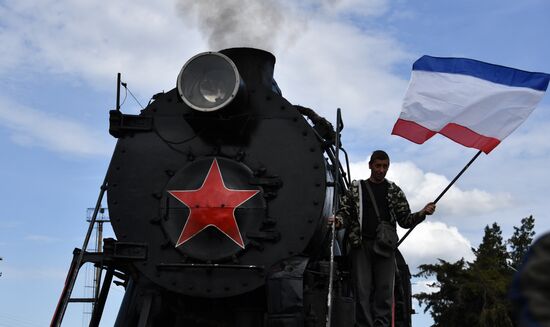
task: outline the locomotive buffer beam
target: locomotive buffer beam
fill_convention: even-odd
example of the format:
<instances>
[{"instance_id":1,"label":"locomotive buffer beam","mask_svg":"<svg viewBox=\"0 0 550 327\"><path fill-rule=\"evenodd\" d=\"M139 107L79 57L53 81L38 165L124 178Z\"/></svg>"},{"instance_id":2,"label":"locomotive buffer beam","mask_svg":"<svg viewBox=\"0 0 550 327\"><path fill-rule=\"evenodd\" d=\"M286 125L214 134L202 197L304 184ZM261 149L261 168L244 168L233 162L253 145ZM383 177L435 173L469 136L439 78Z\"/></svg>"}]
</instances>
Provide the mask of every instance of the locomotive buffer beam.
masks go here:
<instances>
[{"instance_id":1,"label":"locomotive buffer beam","mask_svg":"<svg viewBox=\"0 0 550 327\"><path fill-rule=\"evenodd\" d=\"M156 266L158 270L169 270L192 269L203 269L207 270L214 269L221 269L244 270L254 270L260 272L265 272L265 266L251 265L225 264L210 264L188 263L161 263Z\"/></svg>"}]
</instances>

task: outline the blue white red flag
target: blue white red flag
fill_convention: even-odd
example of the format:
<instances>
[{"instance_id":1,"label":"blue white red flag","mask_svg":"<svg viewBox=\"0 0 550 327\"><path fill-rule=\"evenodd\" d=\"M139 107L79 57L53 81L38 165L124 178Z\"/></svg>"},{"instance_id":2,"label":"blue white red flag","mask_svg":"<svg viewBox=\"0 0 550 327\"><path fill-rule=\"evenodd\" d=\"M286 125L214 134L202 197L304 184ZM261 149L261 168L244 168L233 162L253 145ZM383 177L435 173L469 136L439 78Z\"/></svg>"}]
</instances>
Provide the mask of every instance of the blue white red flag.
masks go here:
<instances>
[{"instance_id":1,"label":"blue white red flag","mask_svg":"<svg viewBox=\"0 0 550 327\"><path fill-rule=\"evenodd\" d=\"M464 58L443 58L423 56L414 63L410 84L404 99L402 111L393 129L392 134L401 136L420 145L437 133L445 136L465 146L479 149L486 153L492 151L500 142L517 128L531 113L542 98L549 84L550 75L543 73L529 72Z\"/></svg>"}]
</instances>

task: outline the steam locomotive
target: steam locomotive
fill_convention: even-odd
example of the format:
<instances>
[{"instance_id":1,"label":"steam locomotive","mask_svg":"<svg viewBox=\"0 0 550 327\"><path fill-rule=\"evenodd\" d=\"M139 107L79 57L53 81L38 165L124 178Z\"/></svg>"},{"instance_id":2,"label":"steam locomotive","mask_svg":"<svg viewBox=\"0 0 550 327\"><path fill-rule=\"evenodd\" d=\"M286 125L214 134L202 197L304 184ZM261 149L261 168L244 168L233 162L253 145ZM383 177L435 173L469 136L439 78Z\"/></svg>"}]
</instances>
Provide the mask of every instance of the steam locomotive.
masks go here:
<instances>
[{"instance_id":1,"label":"steam locomotive","mask_svg":"<svg viewBox=\"0 0 550 327\"><path fill-rule=\"evenodd\" d=\"M273 78L275 57L268 52L249 48L232 48L227 50L197 54L184 65L177 79L177 87L167 92L154 95L148 106L138 115L129 115L113 109L110 114L110 133L118 140L106 177L106 188L111 222L117 238L105 240L104 251L95 262L120 278L126 291L114 326L271 326L326 326L327 299L330 271L331 230L327 226L327 217L332 214L335 186L346 189L348 181L336 154L336 144L330 124L307 108L293 105L284 98ZM335 326L354 326L353 290L343 257L337 257L333 272L331 323ZM396 292L396 326L410 326L410 276L403 258L398 254L400 278ZM304 115L313 121L310 125Z\"/></svg>"}]
</instances>

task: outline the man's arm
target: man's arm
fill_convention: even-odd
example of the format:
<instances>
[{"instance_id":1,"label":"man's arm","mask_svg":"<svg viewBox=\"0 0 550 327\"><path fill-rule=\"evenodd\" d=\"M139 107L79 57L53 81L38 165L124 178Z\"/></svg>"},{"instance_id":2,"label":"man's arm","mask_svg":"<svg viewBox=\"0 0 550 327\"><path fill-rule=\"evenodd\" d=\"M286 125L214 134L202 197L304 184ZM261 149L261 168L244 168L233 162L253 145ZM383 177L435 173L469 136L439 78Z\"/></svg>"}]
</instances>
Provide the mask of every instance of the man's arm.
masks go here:
<instances>
[{"instance_id":1,"label":"man's arm","mask_svg":"<svg viewBox=\"0 0 550 327\"><path fill-rule=\"evenodd\" d=\"M361 228L359 222L357 203L358 201L358 185L354 180L349 190L342 194L340 198L340 207L335 218L337 228L345 226L348 237L348 244L354 247L361 246Z\"/></svg>"},{"instance_id":2,"label":"man's arm","mask_svg":"<svg viewBox=\"0 0 550 327\"><path fill-rule=\"evenodd\" d=\"M388 191L390 208L393 213L398 224L403 228L411 228L423 221L426 217L426 215L430 215L434 213L436 208L435 203L431 202L425 205L423 209L415 213L411 213L410 207L405 195L403 191L395 184L391 183L390 189Z\"/></svg>"},{"instance_id":3,"label":"man's arm","mask_svg":"<svg viewBox=\"0 0 550 327\"><path fill-rule=\"evenodd\" d=\"M328 221L329 227L333 223L335 223L335 229L348 228L350 225L352 220L355 215L356 211L354 203L353 198L349 191L348 191L339 197L339 207L338 212L334 215L328 217Z\"/></svg>"},{"instance_id":4,"label":"man's arm","mask_svg":"<svg viewBox=\"0 0 550 327\"><path fill-rule=\"evenodd\" d=\"M343 194L340 198L340 206L336 216L336 227L342 226L346 228L350 228L357 220L358 215L357 213L358 211L356 206L356 202L352 191L349 190Z\"/></svg>"}]
</instances>

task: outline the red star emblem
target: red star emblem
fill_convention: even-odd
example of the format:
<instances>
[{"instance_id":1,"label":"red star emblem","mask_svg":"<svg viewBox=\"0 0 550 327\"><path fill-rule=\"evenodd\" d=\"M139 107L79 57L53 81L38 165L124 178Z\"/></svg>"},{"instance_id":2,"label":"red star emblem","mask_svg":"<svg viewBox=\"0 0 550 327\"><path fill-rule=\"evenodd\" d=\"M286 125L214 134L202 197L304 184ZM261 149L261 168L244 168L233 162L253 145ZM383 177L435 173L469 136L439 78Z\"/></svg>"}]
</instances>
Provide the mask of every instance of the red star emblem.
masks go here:
<instances>
[{"instance_id":1,"label":"red star emblem","mask_svg":"<svg viewBox=\"0 0 550 327\"><path fill-rule=\"evenodd\" d=\"M216 228L223 233L239 246L244 249L244 245L239 228L236 221L235 214L235 209L254 196L260 190L238 190L228 189L225 185L216 159L214 159L211 165L207 175L201 187L195 190L174 190L167 192L189 208L189 214L175 247L177 247L188 241L207 227L211 226Z\"/></svg>"}]
</instances>

